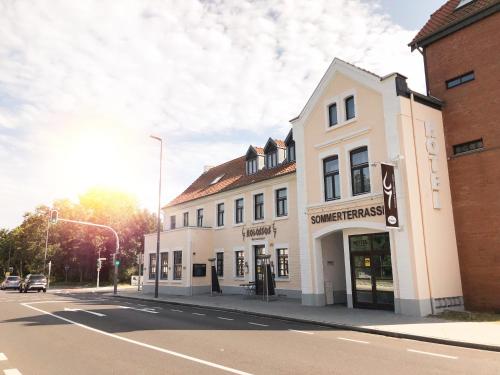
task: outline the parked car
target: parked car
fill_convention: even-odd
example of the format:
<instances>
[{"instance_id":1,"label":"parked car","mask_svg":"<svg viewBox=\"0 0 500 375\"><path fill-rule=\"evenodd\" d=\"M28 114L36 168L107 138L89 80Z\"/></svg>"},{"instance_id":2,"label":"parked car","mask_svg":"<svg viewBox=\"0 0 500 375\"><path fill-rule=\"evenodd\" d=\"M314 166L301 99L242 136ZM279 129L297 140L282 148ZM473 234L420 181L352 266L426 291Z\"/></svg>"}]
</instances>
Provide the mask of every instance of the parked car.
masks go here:
<instances>
[{"instance_id":1,"label":"parked car","mask_svg":"<svg viewBox=\"0 0 500 375\"><path fill-rule=\"evenodd\" d=\"M13 289L15 290L18 289L21 281L21 278L18 276L7 276L0 286L1 291L2 290Z\"/></svg>"},{"instance_id":2,"label":"parked car","mask_svg":"<svg viewBox=\"0 0 500 375\"><path fill-rule=\"evenodd\" d=\"M43 291L45 294L47 285L47 280L45 276L41 274L28 274L24 280L20 283L19 288L19 292L21 293L22 292L26 293L31 290L37 290L38 292Z\"/></svg>"}]
</instances>

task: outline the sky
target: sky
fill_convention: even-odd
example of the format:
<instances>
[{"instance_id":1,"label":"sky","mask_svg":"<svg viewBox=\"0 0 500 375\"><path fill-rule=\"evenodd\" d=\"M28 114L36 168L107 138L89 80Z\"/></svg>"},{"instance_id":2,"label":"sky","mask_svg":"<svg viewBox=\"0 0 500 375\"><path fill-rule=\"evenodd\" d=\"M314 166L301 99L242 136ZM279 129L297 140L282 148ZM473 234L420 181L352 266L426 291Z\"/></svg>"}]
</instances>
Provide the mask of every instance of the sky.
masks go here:
<instances>
[{"instance_id":1,"label":"sky","mask_svg":"<svg viewBox=\"0 0 500 375\"><path fill-rule=\"evenodd\" d=\"M119 189L135 195L141 206L154 211L158 200L159 142L149 137L152 133L164 139L164 160L162 205L183 191L202 172L204 165L215 165L244 154L249 145L263 145L269 137L284 139L290 128L289 120L298 114L333 59L338 57L381 75L397 71L408 77L411 88L425 92L422 56L417 52L411 53L407 46L417 31L444 1L426 0L415 2L399 0L226 1L222 0L133 1L91 0L74 1L42 0L0 0L0 227L12 228L21 223L23 213L59 198L76 199L90 187L101 186Z\"/></svg>"}]
</instances>

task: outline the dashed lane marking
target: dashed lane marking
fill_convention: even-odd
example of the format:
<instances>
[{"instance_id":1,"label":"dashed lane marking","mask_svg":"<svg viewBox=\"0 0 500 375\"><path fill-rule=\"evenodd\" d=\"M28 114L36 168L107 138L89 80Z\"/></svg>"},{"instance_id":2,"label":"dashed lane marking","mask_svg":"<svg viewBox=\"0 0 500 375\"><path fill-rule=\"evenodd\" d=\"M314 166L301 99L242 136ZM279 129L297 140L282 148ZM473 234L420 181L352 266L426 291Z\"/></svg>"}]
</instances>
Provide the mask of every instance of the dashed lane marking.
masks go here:
<instances>
[{"instance_id":1,"label":"dashed lane marking","mask_svg":"<svg viewBox=\"0 0 500 375\"><path fill-rule=\"evenodd\" d=\"M337 339L346 341L358 343L365 344L369 344L369 342L361 340L350 339L348 338L341 337L337 337Z\"/></svg>"},{"instance_id":2,"label":"dashed lane marking","mask_svg":"<svg viewBox=\"0 0 500 375\"><path fill-rule=\"evenodd\" d=\"M22 305L28 308L64 321L68 323L73 324L79 327L99 334L119 340L145 348L157 351L166 354L180 358L203 365L239 375L251 375L250 373L239 370L201 359L177 352L141 342L97 329L71 320L38 308L27 303L23 303ZM17 373L5 374L8 375L20 375Z\"/></svg>"},{"instance_id":3,"label":"dashed lane marking","mask_svg":"<svg viewBox=\"0 0 500 375\"><path fill-rule=\"evenodd\" d=\"M192 314L195 315L200 316L204 316L207 314L193 312Z\"/></svg>"},{"instance_id":4,"label":"dashed lane marking","mask_svg":"<svg viewBox=\"0 0 500 375\"><path fill-rule=\"evenodd\" d=\"M7 375L22 375L22 374L18 369L14 368L12 369L7 369L3 370L4 374Z\"/></svg>"},{"instance_id":5,"label":"dashed lane marking","mask_svg":"<svg viewBox=\"0 0 500 375\"><path fill-rule=\"evenodd\" d=\"M438 357L443 358L455 360L459 358L456 356L447 355L429 352L422 351L411 349L407 349L408 352L416 353L426 355Z\"/></svg>"},{"instance_id":6,"label":"dashed lane marking","mask_svg":"<svg viewBox=\"0 0 500 375\"><path fill-rule=\"evenodd\" d=\"M231 321L235 320L232 318L218 317L217 316L218 319Z\"/></svg>"},{"instance_id":7,"label":"dashed lane marking","mask_svg":"<svg viewBox=\"0 0 500 375\"><path fill-rule=\"evenodd\" d=\"M184 312L182 310L176 309L169 309L173 312Z\"/></svg>"},{"instance_id":8,"label":"dashed lane marking","mask_svg":"<svg viewBox=\"0 0 500 375\"><path fill-rule=\"evenodd\" d=\"M315 334L312 332L303 331L299 330L289 329L289 331L299 333L311 335Z\"/></svg>"},{"instance_id":9,"label":"dashed lane marking","mask_svg":"<svg viewBox=\"0 0 500 375\"><path fill-rule=\"evenodd\" d=\"M269 325L258 323L252 322L248 322L248 324L258 326L265 327L269 327Z\"/></svg>"},{"instance_id":10,"label":"dashed lane marking","mask_svg":"<svg viewBox=\"0 0 500 375\"><path fill-rule=\"evenodd\" d=\"M0 361L6 361L7 359L7 358L4 353L0 353Z\"/></svg>"}]
</instances>

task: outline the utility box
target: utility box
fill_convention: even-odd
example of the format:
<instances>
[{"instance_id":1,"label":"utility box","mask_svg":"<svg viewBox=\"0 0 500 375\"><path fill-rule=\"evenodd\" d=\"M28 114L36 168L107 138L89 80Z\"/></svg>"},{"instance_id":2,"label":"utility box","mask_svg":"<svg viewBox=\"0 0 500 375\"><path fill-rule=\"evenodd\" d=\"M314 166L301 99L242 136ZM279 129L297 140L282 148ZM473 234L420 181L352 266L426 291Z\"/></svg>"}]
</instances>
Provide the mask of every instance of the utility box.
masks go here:
<instances>
[{"instance_id":1,"label":"utility box","mask_svg":"<svg viewBox=\"0 0 500 375\"><path fill-rule=\"evenodd\" d=\"M331 305L334 304L333 291L333 282L331 281L325 281L324 284L325 297L326 303L327 305Z\"/></svg>"}]
</instances>

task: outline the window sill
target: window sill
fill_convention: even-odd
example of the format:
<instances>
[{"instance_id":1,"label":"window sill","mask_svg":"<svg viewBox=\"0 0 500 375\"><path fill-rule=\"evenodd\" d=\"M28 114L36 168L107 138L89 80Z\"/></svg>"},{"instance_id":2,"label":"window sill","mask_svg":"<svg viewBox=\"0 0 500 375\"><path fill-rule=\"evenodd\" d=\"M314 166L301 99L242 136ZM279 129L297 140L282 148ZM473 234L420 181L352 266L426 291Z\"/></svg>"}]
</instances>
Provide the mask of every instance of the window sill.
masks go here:
<instances>
[{"instance_id":1,"label":"window sill","mask_svg":"<svg viewBox=\"0 0 500 375\"><path fill-rule=\"evenodd\" d=\"M265 219L260 219L258 220L254 220L253 219L252 224L260 224L265 222Z\"/></svg>"},{"instance_id":2,"label":"window sill","mask_svg":"<svg viewBox=\"0 0 500 375\"><path fill-rule=\"evenodd\" d=\"M282 216L274 217L273 219L274 221L285 220L289 219L289 217L287 214L286 216Z\"/></svg>"},{"instance_id":3,"label":"window sill","mask_svg":"<svg viewBox=\"0 0 500 375\"><path fill-rule=\"evenodd\" d=\"M217 230L220 230L225 229L225 226L218 226L213 229Z\"/></svg>"},{"instance_id":4,"label":"window sill","mask_svg":"<svg viewBox=\"0 0 500 375\"><path fill-rule=\"evenodd\" d=\"M277 282L290 282L290 277L276 277L275 280Z\"/></svg>"},{"instance_id":5,"label":"window sill","mask_svg":"<svg viewBox=\"0 0 500 375\"><path fill-rule=\"evenodd\" d=\"M479 153L485 151L484 146L483 148L479 148L474 150L469 151L456 154L451 155L449 158L449 159L453 159L458 158L460 157L469 155Z\"/></svg>"},{"instance_id":6,"label":"window sill","mask_svg":"<svg viewBox=\"0 0 500 375\"><path fill-rule=\"evenodd\" d=\"M244 223L233 223L233 227L239 227L244 226Z\"/></svg>"},{"instance_id":7,"label":"window sill","mask_svg":"<svg viewBox=\"0 0 500 375\"><path fill-rule=\"evenodd\" d=\"M327 125L325 129L326 132L329 132L343 127L351 124L357 121L358 119L359 118L355 117L351 119L350 119L332 126L331 127Z\"/></svg>"}]
</instances>

